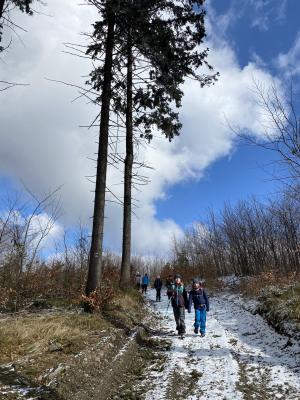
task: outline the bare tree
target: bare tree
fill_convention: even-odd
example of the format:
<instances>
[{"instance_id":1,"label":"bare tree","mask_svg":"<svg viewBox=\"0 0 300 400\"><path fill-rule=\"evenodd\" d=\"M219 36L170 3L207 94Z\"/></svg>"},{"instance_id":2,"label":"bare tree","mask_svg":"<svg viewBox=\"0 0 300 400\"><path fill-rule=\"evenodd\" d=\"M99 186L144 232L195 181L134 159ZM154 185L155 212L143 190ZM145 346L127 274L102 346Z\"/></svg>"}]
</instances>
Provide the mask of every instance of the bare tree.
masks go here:
<instances>
[{"instance_id":1,"label":"bare tree","mask_svg":"<svg viewBox=\"0 0 300 400\"><path fill-rule=\"evenodd\" d=\"M292 84L289 89L279 87L275 83L268 88L258 81L254 80L254 85L253 92L260 110L261 116L263 121L261 125L263 135L257 136L247 132L243 132L240 128L235 128L230 125L231 129L247 143L258 146L273 152L276 156L273 163L274 169L272 172L272 178L282 183L292 189L289 193L299 200L300 174L300 114L296 107L295 94Z\"/></svg>"},{"instance_id":2,"label":"bare tree","mask_svg":"<svg viewBox=\"0 0 300 400\"><path fill-rule=\"evenodd\" d=\"M191 271L198 271L203 276L217 275L222 276L227 274L252 275L272 270L285 274L296 271L300 273L300 205L287 192L280 197L265 204L259 202L255 199L240 202L235 206L226 205L221 213L217 216L210 211L208 219L199 223L202 233L192 230L187 231L183 240L179 241L174 245L175 263L182 268L186 263L185 259L189 260L189 264L185 266Z\"/></svg>"}]
</instances>

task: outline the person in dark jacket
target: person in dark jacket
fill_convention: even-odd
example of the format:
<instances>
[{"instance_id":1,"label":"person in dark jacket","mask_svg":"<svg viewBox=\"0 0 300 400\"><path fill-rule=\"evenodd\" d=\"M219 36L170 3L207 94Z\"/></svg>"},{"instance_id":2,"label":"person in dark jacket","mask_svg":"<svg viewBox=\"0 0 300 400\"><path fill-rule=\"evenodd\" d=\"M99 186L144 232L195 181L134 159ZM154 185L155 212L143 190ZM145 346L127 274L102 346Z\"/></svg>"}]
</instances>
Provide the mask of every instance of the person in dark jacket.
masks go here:
<instances>
[{"instance_id":1,"label":"person in dark jacket","mask_svg":"<svg viewBox=\"0 0 300 400\"><path fill-rule=\"evenodd\" d=\"M188 312L191 313L191 309L192 303L194 304L195 314L194 331L197 335L199 332L199 326L200 328L200 333L203 338L206 332L206 314L209 310L209 299L203 287L202 283L194 281L192 289L189 294Z\"/></svg>"},{"instance_id":2,"label":"person in dark jacket","mask_svg":"<svg viewBox=\"0 0 300 400\"><path fill-rule=\"evenodd\" d=\"M141 286L141 274L138 272L137 272L135 277L136 285L137 290L140 290Z\"/></svg>"},{"instance_id":3,"label":"person in dark jacket","mask_svg":"<svg viewBox=\"0 0 300 400\"><path fill-rule=\"evenodd\" d=\"M154 283L154 287L156 290L156 301L161 301L161 291L163 283L162 280L159 275L158 275L155 280Z\"/></svg>"},{"instance_id":4,"label":"person in dark jacket","mask_svg":"<svg viewBox=\"0 0 300 400\"><path fill-rule=\"evenodd\" d=\"M174 316L176 324L176 329L181 337L184 335L186 330L185 323L185 308L187 308L187 293L185 288L182 282L180 275L175 275L174 283L173 283L168 287L167 294L171 302L173 309Z\"/></svg>"},{"instance_id":5,"label":"person in dark jacket","mask_svg":"<svg viewBox=\"0 0 300 400\"><path fill-rule=\"evenodd\" d=\"M167 289L174 283L173 275L169 275L167 279L166 280L165 284Z\"/></svg>"}]
</instances>

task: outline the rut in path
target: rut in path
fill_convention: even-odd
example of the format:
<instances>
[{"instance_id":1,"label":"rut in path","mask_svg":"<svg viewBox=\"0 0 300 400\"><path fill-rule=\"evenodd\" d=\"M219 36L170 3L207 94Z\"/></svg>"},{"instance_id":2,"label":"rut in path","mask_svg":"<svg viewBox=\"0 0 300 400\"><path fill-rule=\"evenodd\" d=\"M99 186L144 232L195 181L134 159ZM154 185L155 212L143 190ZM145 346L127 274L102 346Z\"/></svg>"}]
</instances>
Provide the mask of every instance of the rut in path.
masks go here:
<instances>
[{"instance_id":1,"label":"rut in path","mask_svg":"<svg viewBox=\"0 0 300 400\"><path fill-rule=\"evenodd\" d=\"M278 334L259 315L253 315L228 299L225 294L218 297L211 298L211 310L208 314L207 323L207 334L205 338L201 338L193 333L193 323L194 313L186 314L187 335L183 340L175 336L175 327L171 307L167 310L167 297L162 295L162 303L154 302L155 295L154 291L150 291L148 297L152 306L163 322L161 328L166 338L171 341L171 347L164 368L159 372L149 372L147 379L148 389L145 400L201 399L206 400L212 399L219 400L259 399L264 400L274 399L295 400L300 400L300 348L296 342L287 348L287 337Z\"/></svg>"}]
</instances>

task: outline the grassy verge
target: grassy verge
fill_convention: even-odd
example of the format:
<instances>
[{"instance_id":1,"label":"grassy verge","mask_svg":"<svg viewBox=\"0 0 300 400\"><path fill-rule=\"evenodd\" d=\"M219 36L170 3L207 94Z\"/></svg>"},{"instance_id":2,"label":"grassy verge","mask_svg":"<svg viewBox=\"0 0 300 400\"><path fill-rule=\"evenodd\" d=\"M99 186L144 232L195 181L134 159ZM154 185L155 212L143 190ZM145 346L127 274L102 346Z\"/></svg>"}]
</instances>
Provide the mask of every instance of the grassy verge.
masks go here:
<instances>
[{"instance_id":1,"label":"grassy verge","mask_svg":"<svg viewBox=\"0 0 300 400\"><path fill-rule=\"evenodd\" d=\"M48 359L54 353L68 354L80 351L92 337L96 335L99 331L110 328L106 321L102 318L96 315L82 315L76 314L66 315L61 312L59 314L53 315L34 315L30 314L22 316L10 317L0 320L1 333L0 338L0 363L4 363L14 361L20 357L27 355L34 357L40 355L47 355Z\"/></svg>"},{"instance_id":2,"label":"grassy verge","mask_svg":"<svg viewBox=\"0 0 300 400\"><path fill-rule=\"evenodd\" d=\"M34 311L26 311L16 314L0 314L0 398L5 388L14 386L16 382L25 382L23 386L34 387L40 386L49 387L54 385L57 392L56 398L68 399L69 393L78 391L78 381L82 387L90 380L97 383L99 371L111 362L128 340L128 335L142 320L144 316L144 300L138 292L130 291L123 293L119 292L101 314L84 314L78 309L56 308ZM18 393L14 394L9 392L4 399L18 399ZM91 380L84 372L92 370Z\"/></svg>"},{"instance_id":3,"label":"grassy verge","mask_svg":"<svg viewBox=\"0 0 300 400\"><path fill-rule=\"evenodd\" d=\"M261 314L265 314L266 318L280 331L291 334L300 334L300 282L295 282L294 284L288 287L272 286L267 287L262 290L259 297L260 305L258 310Z\"/></svg>"},{"instance_id":4,"label":"grassy verge","mask_svg":"<svg viewBox=\"0 0 300 400\"><path fill-rule=\"evenodd\" d=\"M258 301L257 312L265 317L267 321L271 324L280 332L293 336L300 336L300 276L295 274L285 275L279 275L272 272L268 272L252 277L242 277L238 279L237 283L230 287L231 291L238 293L250 299L254 299Z\"/></svg>"}]
</instances>

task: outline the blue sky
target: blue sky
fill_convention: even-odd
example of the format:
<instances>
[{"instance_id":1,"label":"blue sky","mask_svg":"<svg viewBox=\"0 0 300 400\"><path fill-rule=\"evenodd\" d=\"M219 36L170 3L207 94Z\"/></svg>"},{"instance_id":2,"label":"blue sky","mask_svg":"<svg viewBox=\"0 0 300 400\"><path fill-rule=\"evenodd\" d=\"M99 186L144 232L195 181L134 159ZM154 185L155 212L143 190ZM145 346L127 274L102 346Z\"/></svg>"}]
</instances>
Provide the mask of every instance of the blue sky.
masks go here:
<instances>
[{"instance_id":1,"label":"blue sky","mask_svg":"<svg viewBox=\"0 0 300 400\"><path fill-rule=\"evenodd\" d=\"M238 56L239 62L243 65L247 64L255 52L266 63L268 68L273 69L273 60L277 57L279 53L286 53L292 45L299 31L299 21L300 3L296 0L252 0L254 1L242 0L214 0L210 2L218 15L224 15L230 11L232 16L227 31L227 38L233 44Z\"/></svg>"},{"instance_id":2,"label":"blue sky","mask_svg":"<svg viewBox=\"0 0 300 400\"><path fill-rule=\"evenodd\" d=\"M204 219L209 207L219 211L227 201L233 204L240 200L249 198L253 195L258 199L263 201L270 197L277 195L280 188L278 181L273 179L274 161L279 156L266 150L240 142L237 142L232 152L209 166L199 181L187 181L168 190L166 200L157 202L157 217L162 218L173 218L182 227L188 226L194 219ZM224 36L234 49L240 66L244 67L250 62L259 58L264 68L269 71L275 76L281 76L281 72L276 65L276 59L279 53L287 53L295 42L299 29L300 2L296 0L281 1L273 0L269 1L213 0L210 3L215 12L214 23L218 23L220 16L228 15L230 20ZM294 85L298 82L297 77L293 77ZM260 4L256 10L253 3Z\"/></svg>"},{"instance_id":3,"label":"blue sky","mask_svg":"<svg viewBox=\"0 0 300 400\"><path fill-rule=\"evenodd\" d=\"M218 82L214 87L201 89L194 82L186 81L183 88L185 94L181 111L183 127L181 136L170 143L157 133L150 146L141 147L137 157L155 168L143 172L151 178L151 183L133 195L139 200L139 207L136 211L138 218L133 217L133 252L140 254L169 254L173 236L182 237L184 229L203 217L209 207L220 210L225 202L233 203L253 195L262 200L278 193L278 183L271 180L269 166L275 155L261 149L237 143L225 120L261 138L264 119L251 90L254 77L267 88L275 81L280 85L292 77L295 87L299 88L300 64L300 27L297 19L300 14L300 0L206 0L208 15L206 20L208 35L204 46L210 47L209 61L221 74ZM0 191L2 195L13 190L22 180L39 197L61 185L62 216L54 228L53 239L61 240L64 227L73 231L79 220L90 227L93 205L93 185L84 177L94 175L95 165L88 158L95 158L98 129L87 131L78 127L90 123L99 111L82 100L71 102L78 94L75 89L47 81L45 77L82 85L92 66L88 60L78 59L63 53L63 43L77 43L84 38L79 33L87 31L96 18L95 11L66 0L53 0L45 6L40 5L41 14L30 17L20 14L16 15L16 23L24 28L5 54L0 80L25 82L31 85L10 90L0 96L1 123L0 138ZM122 208L112 203L106 204L105 246L118 252L121 248ZM110 168L108 172L108 185L115 194L122 198L122 170ZM10 34L6 33L3 40L9 42ZM124 152L124 142L118 149ZM44 37L50 38L45 47Z\"/></svg>"},{"instance_id":4,"label":"blue sky","mask_svg":"<svg viewBox=\"0 0 300 400\"><path fill-rule=\"evenodd\" d=\"M264 150L253 146L249 146L244 144L237 147L231 156L222 158L216 162L206 170L204 177L197 182L193 181L185 182L176 186L168 191L168 200L158 202L158 218L173 218L180 225L185 228L193 221L198 220L204 220L209 208L220 211L226 201L233 205L240 200L249 198L253 195L259 200L263 201L272 196L277 194L279 189L278 183L273 180L271 175L272 165L275 155Z\"/></svg>"}]
</instances>

